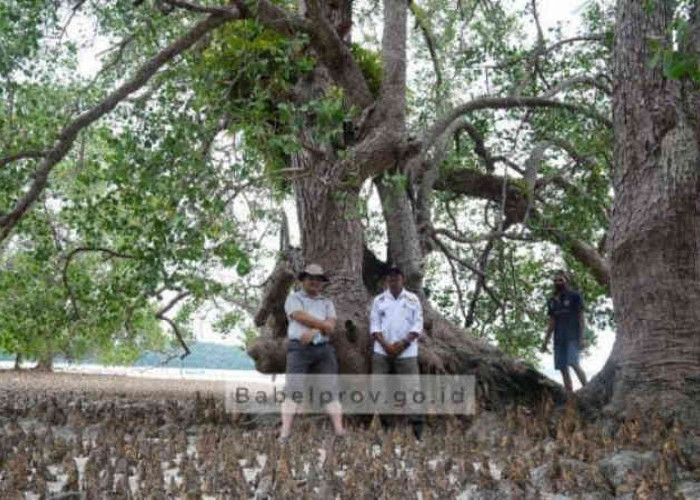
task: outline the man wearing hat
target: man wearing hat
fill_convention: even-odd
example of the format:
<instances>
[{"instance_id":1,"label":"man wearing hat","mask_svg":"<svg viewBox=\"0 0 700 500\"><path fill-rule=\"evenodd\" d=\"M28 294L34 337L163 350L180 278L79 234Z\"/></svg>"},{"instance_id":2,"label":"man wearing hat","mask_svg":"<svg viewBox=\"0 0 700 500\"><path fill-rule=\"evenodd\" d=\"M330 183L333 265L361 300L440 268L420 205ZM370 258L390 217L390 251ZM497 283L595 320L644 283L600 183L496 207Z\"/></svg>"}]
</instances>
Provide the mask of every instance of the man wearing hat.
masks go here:
<instances>
[{"instance_id":1,"label":"man wearing hat","mask_svg":"<svg viewBox=\"0 0 700 500\"><path fill-rule=\"evenodd\" d=\"M291 394L295 391L303 391L303 374L310 373L323 375L329 389L334 390L338 367L334 348L330 345L328 336L335 329L336 313L332 301L321 294L324 284L329 281L320 265L310 264L297 276L301 284L301 289L290 294L285 303L285 310L289 323L288 327L287 378L286 393ZM286 443L290 434L294 415L298 405L287 397L282 406L282 427L280 441ZM342 424L342 415L339 403L335 397L325 406L331 418L336 436L345 436L345 431Z\"/></svg>"},{"instance_id":2,"label":"man wearing hat","mask_svg":"<svg viewBox=\"0 0 700 500\"><path fill-rule=\"evenodd\" d=\"M416 390L420 389L417 340L423 333L423 315L421 303L417 296L404 288L405 277L399 267L393 266L386 273L386 290L374 299L370 316L370 331L374 344L372 363L372 374L377 375L395 374L403 376L401 387ZM416 438L420 439L423 427L423 414L414 414L409 416ZM391 421L384 415L379 415L385 429L389 427Z\"/></svg>"}]
</instances>

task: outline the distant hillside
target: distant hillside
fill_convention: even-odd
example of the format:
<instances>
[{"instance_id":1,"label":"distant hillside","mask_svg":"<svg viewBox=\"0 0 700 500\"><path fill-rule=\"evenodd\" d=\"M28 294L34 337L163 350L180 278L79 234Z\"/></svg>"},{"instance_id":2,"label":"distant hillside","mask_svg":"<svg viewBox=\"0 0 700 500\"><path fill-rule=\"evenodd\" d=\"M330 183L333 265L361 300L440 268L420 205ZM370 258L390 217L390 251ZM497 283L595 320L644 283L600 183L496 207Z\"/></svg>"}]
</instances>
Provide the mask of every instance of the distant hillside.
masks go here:
<instances>
[{"instance_id":1,"label":"distant hillside","mask_svg":"<svg viewBox=\"0 0 700 500\"><path fill-rule=\"evenodd\" d=\"M229 345L207 342L199 342L190 345L191 354L181 361L178 355L166 364L161 365L168 356L158 353L145 353L132 365L141 367L148 366L160 366L181 368L244 370L255 370L254 361L244 351ZM14 356L0 351L0 361L14 361ZM93 359L86 359L77 364L93 364L98 363ZM57 365L65 362L64 358L56 357L54 361Z\"/></svg>"},{"instance_id":2,"label":"distant hillside","mask_svg":"<svg viewBox=\"0 0 700 500\"><path fill-rule=\"evenodd\" d=\"M181 361L179 356L172 359L166 364L161 366L210 369L249 370L255 369L253 360L243 351L235 347L229 345L206 342L200 342L190 345L191 354ZM160 366L167 356L156 353L146 353L134 363L134 366Z\"/></svg>"}]
</instances>

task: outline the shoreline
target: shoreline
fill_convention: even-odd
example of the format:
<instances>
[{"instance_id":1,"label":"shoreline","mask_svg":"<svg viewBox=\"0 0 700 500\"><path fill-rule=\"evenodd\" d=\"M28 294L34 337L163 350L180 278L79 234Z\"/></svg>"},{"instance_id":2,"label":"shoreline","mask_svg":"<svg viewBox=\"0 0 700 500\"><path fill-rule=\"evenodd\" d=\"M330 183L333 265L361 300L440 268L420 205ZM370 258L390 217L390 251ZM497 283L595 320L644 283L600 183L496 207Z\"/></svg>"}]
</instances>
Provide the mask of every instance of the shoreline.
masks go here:
<instances>
[{"instance_id":1,"label":"shoreline","mask_svg":"<svg viewBox=\"0 0 700 500\"><path fill-rule=\"evenodd\" d=\"M259 372L233 374L221 379L159 377L135 376L128 373L98 373L73 370L58 370L51 372L43 372L26 369L19 370L0 368L0 393L32 394L37 393L62 393L71 392L89 394L111 395L121 398L138 397L150 397L160 399L186 399L195 396L197 392L201 396L212 395L223 398L228 384L236 382L257 389L271 389L275 385L283 382L279 376L273 383L271 375L258 374Z\"/></svg>"}]
</instances>

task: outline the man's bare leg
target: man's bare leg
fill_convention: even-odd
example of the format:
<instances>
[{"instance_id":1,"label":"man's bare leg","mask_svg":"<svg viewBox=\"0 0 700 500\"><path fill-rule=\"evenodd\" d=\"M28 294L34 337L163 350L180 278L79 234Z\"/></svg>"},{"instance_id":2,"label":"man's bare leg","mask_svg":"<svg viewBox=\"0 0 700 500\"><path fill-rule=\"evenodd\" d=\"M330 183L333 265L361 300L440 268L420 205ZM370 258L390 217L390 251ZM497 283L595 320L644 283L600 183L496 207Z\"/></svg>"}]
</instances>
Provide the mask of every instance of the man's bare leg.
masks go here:
<instances>
[{"instance_id":1,"label":"man's bare leg","mask_svg":"<svg viewBox=\"0 0 700 500\"><path fill-rule=\"evenodd\" d=\"M573 390L571 378L569 372L568 367L565 368L560 370L562 374L563 379L565 388L566 388L567 392L573 392Z\"/></svg>"},{"instance_id":2,"label":"man's bare leg","mask_svg":"<svg viewBox=\"0 0 700 500\"><path fill-rule=\"evenodd\" d=\"M581 383L582 386L585 386L587 382L585 373L581 367L579 363L572 363L571 365L577 375L578 378Z\"/></svg>"},{"instance_id":3,"label":"man's bare leg","mask_svg":"<svg viewBox=\"0 0 700 500\"><path fill-rule=\"evenodd\" d=\"M288 438L291 432L292 423L298 406L295 402L289 400L285 400L282 404L281 410L282 426L280 437L284 439Z\"/></svg>"},{"instance_id":4,"label":"man's bare leg","mask_svg":"<svg viewBox=\"0 0 700 500\"><path fill-rule=\"evenodd\" d=\"M330 417L334 430L336 436L344 436L346 432L343 426L342 421L342 410L340 405L338 401L333 401L326 405L326 410Z\"/></svg>"}]
</instances>

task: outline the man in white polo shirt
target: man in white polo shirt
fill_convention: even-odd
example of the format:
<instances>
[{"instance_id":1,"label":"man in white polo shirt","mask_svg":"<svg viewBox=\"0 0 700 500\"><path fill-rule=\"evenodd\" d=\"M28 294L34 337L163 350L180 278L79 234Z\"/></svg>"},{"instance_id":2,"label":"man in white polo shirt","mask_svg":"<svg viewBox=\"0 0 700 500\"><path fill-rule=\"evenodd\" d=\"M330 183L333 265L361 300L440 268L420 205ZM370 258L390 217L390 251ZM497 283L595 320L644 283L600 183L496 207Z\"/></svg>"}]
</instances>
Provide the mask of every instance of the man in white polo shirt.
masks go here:
<instances>
[{"instance_id":1,"label":"man in white polo shirt","mask_svg":"<svg viewBox=\"0 0 700 500\"><path fill-rule=\"evenodd\" d=\"M304 391L304 374L311 373L323 376L324 388L334 394L333 398L325 407L330 416L337 438L346 435L342 423L341 407L334 392L336 388L338 368L335 350L329 342L329 336L335 328L336 320L336 312L332 301L321 294L324 284L329 281L320 265L310 263L298 277L302 285L301 289L290 294L285 303L285 309L289 322L287 334L288 338L288 345L286 375L286 391L290 394ZM282 425L280 441L283 445L288 441L294 416L298 405L286 398L282 406Z\"/></svg>"},{"instance_id":2,"label":"man in white polo shirt","mask_svg":"<svg viewBox=\"0 0 700 500\"><path fill-rule=\"evenodd\" d=\"M394 266L388 270L386 278L387 289L374 299L370 317L370 332L374 342L374 348L372 362L372 374L377 375L397 374L403 377L401 387L416 390L420 389L417 340L423 331L423 315L421 303L417 296L404 288L404 275L398 267ZM422 414L411 414L409 418L416 438L420 439L422 433L424 417ZM385 430L389 427L391 422L386 415L379 415Z\"/></svg>"}]
</instances>

